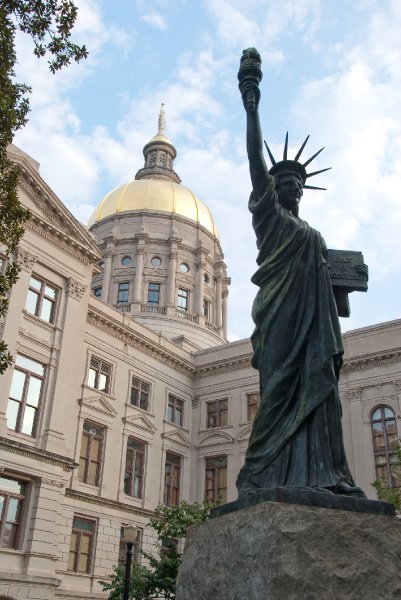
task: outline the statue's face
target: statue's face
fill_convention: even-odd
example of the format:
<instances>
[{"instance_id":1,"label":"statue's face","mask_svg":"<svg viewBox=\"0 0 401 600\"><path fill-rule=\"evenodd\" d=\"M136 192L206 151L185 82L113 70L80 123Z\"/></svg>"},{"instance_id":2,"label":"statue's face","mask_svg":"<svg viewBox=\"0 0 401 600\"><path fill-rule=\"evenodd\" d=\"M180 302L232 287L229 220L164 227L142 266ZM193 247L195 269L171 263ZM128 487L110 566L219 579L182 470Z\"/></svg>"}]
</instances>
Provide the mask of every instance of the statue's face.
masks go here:
<instances>
[{"instance_id":1,"label":"statue's face","mask_svg":"<svg viewBox=\"0 0 401 600\"><path fill-rule=\"evenodd\" d=\"M284 173L277 178L276 185L276 190L278 195L278 199L281 205L288 210L291 211L297 207L303 194L303 183L301 178L295 173Z\"/></svg>"}]
</instances>

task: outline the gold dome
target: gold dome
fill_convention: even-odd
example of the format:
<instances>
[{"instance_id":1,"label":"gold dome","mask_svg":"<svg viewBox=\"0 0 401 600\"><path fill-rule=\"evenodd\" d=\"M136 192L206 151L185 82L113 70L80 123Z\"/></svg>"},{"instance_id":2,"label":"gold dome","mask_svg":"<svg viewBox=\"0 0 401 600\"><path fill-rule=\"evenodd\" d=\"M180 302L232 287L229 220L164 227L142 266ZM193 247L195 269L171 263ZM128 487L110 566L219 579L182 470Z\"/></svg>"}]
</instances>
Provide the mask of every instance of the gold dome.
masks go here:
<instances>
[{"instance_id":1,"label":"gold dome","mask_svg":"<svg viewBox=\"0 0 401 600\"><path fill-rule=\"evenodd\" d=\"M218 232L212 215L208 207L200 200L186 187L171 181L161 179L143 178L144 179L133 180L109 192L91 216L88 225L90 227L109 216L130 211L148 210L152 211L172 213L188 218L204 227L218 238Z\"/></svg>"}]
</instances>

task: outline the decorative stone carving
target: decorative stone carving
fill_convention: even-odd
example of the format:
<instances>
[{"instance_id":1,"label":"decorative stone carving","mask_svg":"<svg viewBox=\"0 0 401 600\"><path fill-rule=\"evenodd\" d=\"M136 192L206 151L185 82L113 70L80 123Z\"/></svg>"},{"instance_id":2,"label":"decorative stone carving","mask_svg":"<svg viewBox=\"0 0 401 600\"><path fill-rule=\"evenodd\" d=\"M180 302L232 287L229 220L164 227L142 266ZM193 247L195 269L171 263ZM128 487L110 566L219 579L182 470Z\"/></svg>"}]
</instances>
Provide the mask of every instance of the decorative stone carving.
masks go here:
<instances>
[{"instance_id":1,"label":"decorative stone carving","mask_svg":"<svg viewBox=\"0 0 401 600\"><path fill-rule=\"evenodd\" d=\"M67 295L79 301L83 296L85 292L86 288L87 287L76 280L72 278L68 278L67 289Z\"/></svg>"},{"instance_id":2,"label":"decorative stone carving","mask_svg":"<svg viewBox=\"0 0 401 600\"><path fill-rule=\"evenodd\" d=\"M392 383L394 384L395 391L398 395L399 394L401 393L401 380L396 380Z\"/></svg>"},{"instance_id":3,"label":"decorative stone carving","mask_svg":"<svg viewBox=\"0 0 401 600\"><path fill-rule=\"evenodd\" d=\"M200 398L199 396L193 396L192 399L192 408L197 408L199 404Z\"/></svg>"},{"instance_id":4,"label":"decorative stone carving","mask_svg":"<svg viewBox=\"0 0 401 600\"><path fill-rule=\"evenodd\" d=\"M61 481L53 479L47 478L42 478L41 481L42 484L45 485L58 488L62 488L65 487L65 483Z\"/></svg>"},{"instance_id":5,"label":"decorative stone carving","mask_svg":"<svg viewBox=\"0 0 401 600\"><path fill-rule=\"evenodd\" d=\"M360 401L362 396L362 388L354 388L356 389L348 390L347 393L347 397L349 401Z\"/></svg>"},{"instance_id":6,"label":"decorative stone carving","mask_svg":"<svg viewBox=\"0 0 401 600\"><path fill-rule=\"evenodd\" d=\"M31 272L34 265L37 261L37 257L30 252L26 250L21 247L19 247L16 255L17 259L17 263L21 268L23 270L27 272Z\"/></svg>"}]
</instances>

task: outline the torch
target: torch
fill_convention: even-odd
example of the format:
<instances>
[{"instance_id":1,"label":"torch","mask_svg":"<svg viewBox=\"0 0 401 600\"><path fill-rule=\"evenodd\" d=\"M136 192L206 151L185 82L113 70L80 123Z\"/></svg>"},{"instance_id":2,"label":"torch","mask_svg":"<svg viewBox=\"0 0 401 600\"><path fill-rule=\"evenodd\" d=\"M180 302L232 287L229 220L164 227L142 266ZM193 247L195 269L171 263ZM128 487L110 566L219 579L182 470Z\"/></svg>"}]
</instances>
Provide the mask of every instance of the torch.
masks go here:
<instances>
[{"instance_id":1,"label":"torch","mask_svg":"<svg viewBox=\"0 0 401 600\"><path fill-rule=\"evenodd\" d=\"M238 74L239 85L240 91L244 81L258 86L263 76L261 69L261 58L258 52L255 48L249 48L244 50L241 58L239 71ZM253 87L247 92L246 99L246 109L251 112L255 110L255 95Z\"/></svg>"}]
</instances>

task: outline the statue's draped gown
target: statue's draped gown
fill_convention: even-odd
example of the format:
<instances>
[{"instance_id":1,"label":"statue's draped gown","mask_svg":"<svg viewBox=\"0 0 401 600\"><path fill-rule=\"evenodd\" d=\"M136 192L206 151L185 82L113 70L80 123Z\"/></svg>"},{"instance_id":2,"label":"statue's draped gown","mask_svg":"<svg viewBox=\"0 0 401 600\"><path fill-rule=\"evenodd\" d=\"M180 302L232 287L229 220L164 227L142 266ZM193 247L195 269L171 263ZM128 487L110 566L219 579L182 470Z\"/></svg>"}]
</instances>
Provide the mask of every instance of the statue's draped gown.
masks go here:
<instances>
[{"instance_id":1,"label":"statue's draped gown","mask_svg":"<svg viewBox=\"0 0 401 600\"><path fill-rule=\"evenodd\" d=\"M255 298L252 314L256 327L251 338L254 352L252 365L259 370L261 399L254 422L245 463L239 474L237 485L240 495L254 492L257 488L270 489L278 486L330 488L342 481L354 486L345 455L341 423L341 408L336 374L334 368L334 357L341 359L343 349L339 322L327 266L327 249L321 234L280 206L274 187L274 178L269 175L265 193L259 198L253 191L249 202L259 253L256 263L260 266L251 280L260 288Z\"/></svg>"}]
</instances>

